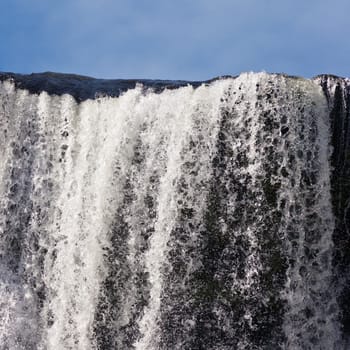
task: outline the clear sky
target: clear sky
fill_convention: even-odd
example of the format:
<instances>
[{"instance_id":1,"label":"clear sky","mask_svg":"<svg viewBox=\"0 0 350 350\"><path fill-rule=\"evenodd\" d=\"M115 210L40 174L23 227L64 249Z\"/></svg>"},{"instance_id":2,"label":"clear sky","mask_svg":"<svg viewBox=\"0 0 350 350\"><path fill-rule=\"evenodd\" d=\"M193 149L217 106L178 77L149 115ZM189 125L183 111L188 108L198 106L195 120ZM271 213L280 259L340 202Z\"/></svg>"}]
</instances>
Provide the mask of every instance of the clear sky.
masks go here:
<instances>
[{"instance_id":1,"label":"clear sky","mask_svg":"<svg viewBox=\"0 0 350 350\"><path fill-rule=\"evenodd\" d=\"M235 75L245 71L281 72L309 77L322 73L329 73L350 77L350 0L114 0L0 0L0 71L10 71L24 73L51 71L81 74L104 78L137 78L203 80L220 75Z\"/></svg>"}]
</instances>

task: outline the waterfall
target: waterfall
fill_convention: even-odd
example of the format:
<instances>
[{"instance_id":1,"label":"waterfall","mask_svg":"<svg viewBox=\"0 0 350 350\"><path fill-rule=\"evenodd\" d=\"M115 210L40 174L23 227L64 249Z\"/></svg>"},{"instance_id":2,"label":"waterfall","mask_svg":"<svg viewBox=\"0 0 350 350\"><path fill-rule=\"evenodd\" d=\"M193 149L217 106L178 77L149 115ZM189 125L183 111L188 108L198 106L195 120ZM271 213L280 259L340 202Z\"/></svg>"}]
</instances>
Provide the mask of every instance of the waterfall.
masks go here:
<instances>
[{"instance_id":1,"label":"waterfall","mask_svg":"<svg viewBox=\"0 0 350 350\"><path fill-rule=\"evenodd\" d=\"M0 204L0 349L16 350L99 349L171 350L346 349L350 348L350 257L349 252L350 165L349 148L350 80L329 76L306 79L263 73L246 73L202 83L134 81L97 81L81 78L70 85L62 78L0 75Z\"/></svg>"}]
</instances>

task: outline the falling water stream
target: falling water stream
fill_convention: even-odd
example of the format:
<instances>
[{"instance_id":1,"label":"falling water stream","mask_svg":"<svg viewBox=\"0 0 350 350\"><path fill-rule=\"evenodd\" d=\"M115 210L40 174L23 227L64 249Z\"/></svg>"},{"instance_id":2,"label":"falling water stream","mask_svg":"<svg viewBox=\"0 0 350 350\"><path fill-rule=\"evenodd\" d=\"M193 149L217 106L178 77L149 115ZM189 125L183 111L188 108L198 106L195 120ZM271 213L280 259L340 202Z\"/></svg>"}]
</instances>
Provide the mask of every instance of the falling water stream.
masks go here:
<instances>
[{"instance_id":1,"label":"falling water stream","mask_svg":"<svg viewBox=\"0 0 350 350\"><path fill-rule=\"evenodd\" d=\"M349 252L348 209L350 196L348 139L350 94L348 80L323 75L312 80L261 73L247 73L235 78L226 78L200 84L190 84L157 90L140 83L113 96L101 94L89 99L76 99L73 93L55 94L18 87L13 79L1 79L0 88L0 350L84 350L101 349L170 350L349 349Z\"/></svg>"}]
</instances>

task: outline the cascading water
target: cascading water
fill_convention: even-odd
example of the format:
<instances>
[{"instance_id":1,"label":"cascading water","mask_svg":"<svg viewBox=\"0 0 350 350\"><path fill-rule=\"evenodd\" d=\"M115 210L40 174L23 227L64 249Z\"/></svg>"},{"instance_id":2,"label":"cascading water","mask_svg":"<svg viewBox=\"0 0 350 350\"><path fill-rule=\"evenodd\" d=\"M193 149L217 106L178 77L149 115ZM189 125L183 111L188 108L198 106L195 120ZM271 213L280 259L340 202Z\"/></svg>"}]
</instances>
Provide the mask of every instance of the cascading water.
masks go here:
<instances>
[{"instance_id":1,"label":"cascading water","mask_svg":"<svg viewBox=\"0 0 350 350\"><path fill-rule=\"evenodd\" d=\"M110 349L161 350L350 349L349 225L350 169L349 136L350 85L349 80L323 75L312 80L260 73L202 83L127 83L111 94L113 82L104 82L109 89L99 90L96 81L81 78L67 87L56 77L45 84L34 77L2 75L0 83L0 204L0 348L12 350Z\"/></svg>"}]
</instances>

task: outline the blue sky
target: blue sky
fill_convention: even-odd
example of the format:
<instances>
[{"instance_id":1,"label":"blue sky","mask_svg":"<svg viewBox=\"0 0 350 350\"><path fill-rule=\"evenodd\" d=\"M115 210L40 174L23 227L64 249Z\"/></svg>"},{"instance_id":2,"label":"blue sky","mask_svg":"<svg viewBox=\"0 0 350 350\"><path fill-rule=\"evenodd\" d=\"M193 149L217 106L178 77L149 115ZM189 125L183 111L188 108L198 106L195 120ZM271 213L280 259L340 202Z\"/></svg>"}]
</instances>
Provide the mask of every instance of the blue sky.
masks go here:
<instances>
[{"instance_id":1,"label":"blue sky","mask_svg":"<svg viewBox=\"0 0 350 350\"><path fill-rule=\"evenodd\" d=\"M350 76L350 0L143 0L0 0L0 71L10 71L21 73L52 71L82 74L103 78L137 78L203 80L226 74L235 75L245 71L256 71L281 72L309 77L322 73L330 73L343 76Z\"/></svg>"}]
</instances>

